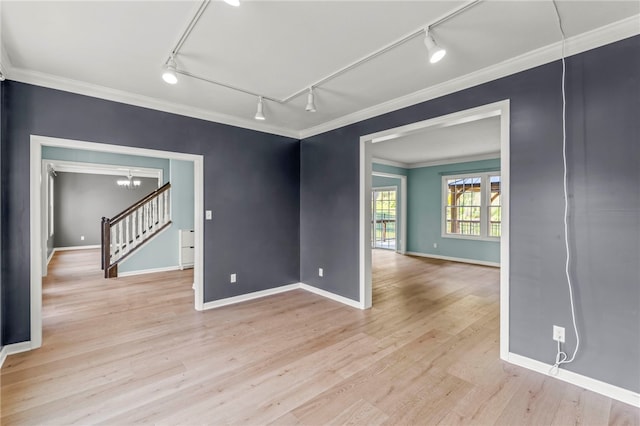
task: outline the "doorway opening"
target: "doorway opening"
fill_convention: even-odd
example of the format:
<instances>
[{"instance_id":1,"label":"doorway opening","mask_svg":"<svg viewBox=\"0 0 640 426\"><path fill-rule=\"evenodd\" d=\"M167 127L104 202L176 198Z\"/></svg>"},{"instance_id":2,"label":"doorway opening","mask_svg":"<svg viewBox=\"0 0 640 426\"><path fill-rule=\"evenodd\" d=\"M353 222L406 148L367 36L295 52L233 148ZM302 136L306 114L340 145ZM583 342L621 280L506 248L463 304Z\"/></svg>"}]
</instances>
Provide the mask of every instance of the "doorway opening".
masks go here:
<instances>
[{"instance_id":1,"label":"doorway opening","mask_svg":"<svg viewBox=\"0 0 640 426\"><path fill-rule=\"evenodd\" d=\"M372 226L371 234L372 238L372 248L386 249L395 251L397 248L397 239L398 235L397 228L397 210L397 187L379 187L372 190L372 218L371 222Z\"/></svg>"},{"instance_id":2,"label":"doorway opening","mask_svg":"<svg viewBox=\"0 0 640 426\"><path fill-rule=\"evenodd\" d=\"M42 277L47 253L42 241L43 215L42 195L48 180L42 166L42 147L57 147L116 154L123 154L183 161L193 163L194 243L195 248L194 261L193 287L194 291L194 306L196 310L203 310L204 301L203 282L203 216L202 211L204 195L203 190L203 156L191 154L123 146L31 135L30 146L30 205L30 305L31 339L29 343L30 349L36 349L42 345Z\"/></svg>"},{"instance_id":3,"label":"doorway opening","mask_svg":"<svg viewBox=\"0 0 640 426\"><path fill-rule=\"evenodd\" d=\"M427 129L436 130L490 118L498 118L499 148L500 189L501 217L501 230L498 244L500 287L499 297L500 315L499 325L500 329L500 357L505 360L508 356L509 310L509 159L509 99L498 102L390 129L360 137L360 245L359 261L360 289L360 302L363 309L371 308L372 304L372 212L371 194L372 190L372 176L377 170L373 171L373 148L374 144L417 134ZM440 206L440 197L435 197L436 213L439 219L445 212L445 205ZM459 155L459 162L472 161L465 157L462 149ZM440 182L436 190L440 193L443 176L439 176ZM438 237L452 238L443 231ZM417 219L410 215L412 225ZM464 170L470 174L478 170ZM408 253L412 254L412 247L408 247ZM412 192L408 192L408 197L414 196ZM426 167L434 163L421 165ZM403 240L407 240L406 231ZM442 260L447 256L441 256Z\"/></svg>"}]
</instances>

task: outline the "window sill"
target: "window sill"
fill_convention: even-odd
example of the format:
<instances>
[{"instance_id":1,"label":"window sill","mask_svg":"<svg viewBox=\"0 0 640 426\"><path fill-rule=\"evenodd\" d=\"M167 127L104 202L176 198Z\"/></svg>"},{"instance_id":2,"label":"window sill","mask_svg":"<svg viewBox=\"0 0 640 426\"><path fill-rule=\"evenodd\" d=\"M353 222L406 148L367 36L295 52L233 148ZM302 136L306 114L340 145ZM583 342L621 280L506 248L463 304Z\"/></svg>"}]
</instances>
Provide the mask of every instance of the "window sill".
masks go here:
<instances>
[{"instance_id":1,"label":"window sill","mask_svg":"<svg viewBox=\"0 0 640 426\"><path fill-rule=\"evenodd\" d=\"M474 236L464 235L446 234L442 234L441 236L442 238L453 239L467 240L476 241L495 242L498 243L500 242L500 237L492 237Z\"/></svg>"}]
</instances>

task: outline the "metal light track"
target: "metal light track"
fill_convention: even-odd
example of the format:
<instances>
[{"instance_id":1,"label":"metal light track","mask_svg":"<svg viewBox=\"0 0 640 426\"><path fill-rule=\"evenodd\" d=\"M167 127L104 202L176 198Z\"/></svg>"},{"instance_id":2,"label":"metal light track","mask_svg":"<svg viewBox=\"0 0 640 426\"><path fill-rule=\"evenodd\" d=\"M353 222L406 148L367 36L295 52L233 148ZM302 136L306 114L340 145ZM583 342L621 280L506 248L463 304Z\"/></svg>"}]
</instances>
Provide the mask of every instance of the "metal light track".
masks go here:
<instances>
[{"instance_id":1,"label":"metal light track","mask_svg":"<svg viewBox=\"0 0 640 426\"><path fill-rule=\"evenodd\" d=\"M176 69L176 73L232 90L255 97L261 97L266 100L281 104L284 104L302 95L307 93L309 89L318 87L398 47L420 35L425 34L428 30L440 25L480 3L483 0L472 0L444 15L431 23L421 27L410 33L355 61L312 83L282 99L275 98L254 92L237 86L196 75L185 70ZM173 58L178 55L181 48L188 38L208 6L211 0L203 0L196 12L193 18L192 18L165 62L165 66Z\"/></svg>"}]
</instances>

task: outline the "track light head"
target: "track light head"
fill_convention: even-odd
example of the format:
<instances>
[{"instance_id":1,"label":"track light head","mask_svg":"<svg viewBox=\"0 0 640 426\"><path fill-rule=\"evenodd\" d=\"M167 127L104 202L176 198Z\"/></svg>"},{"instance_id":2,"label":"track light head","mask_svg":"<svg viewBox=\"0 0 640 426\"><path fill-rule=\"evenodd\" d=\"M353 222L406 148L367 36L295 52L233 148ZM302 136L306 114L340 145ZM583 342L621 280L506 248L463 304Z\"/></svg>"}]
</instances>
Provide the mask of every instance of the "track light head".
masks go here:
<instances>
[{"instance_id":1,"label":"track light head","mask_svg":"<svg viewBox=\"0 0 640 426\"><path fill-rule=\"evenodd\" d=\"M307 106L306 104L305 110L309 112L316 112L316 107L314 101L314 96L313 89L314 88L310 87L307 99Z\"/></svg>"},{"instance_id":2,"label":"track light head","mask_svg":"<svg viewBox=\"0 0 640 426\"><path fill-rule=\"evenodd\" d=\"M263 113L263 98L260 96L258 99L257 109L254 119L259 120L265 120L266 118Z\"/></svg>"},{"instance_id":3,"label":"track light head","mask_svg":"<svg viewBox=\"0 0 640 426\"><path fill-rule=\"evenodd\" d=\"M232 6L236 7L240 6L240 1L238 0L224 0L226 3Z\"/></svg>"},{"instance_id":4,"label":"track light head","mask_svg":"<svg viewBox=\"0 0 640 426\"><path fill-rule=\"evenodd\" d=\"M173 56L166 65L162 75L163 80L167 83L173 85L177 83L178 81L176 70L176 64L173 58Z\"/></svg>"},{"instance_id":5,"label":"track light head","mask_svg":"<svg viewBox=\"0 0 640 426\"><path fill-rule=\"evenodd\" d=\"M425 32L425 38L424 42L428 52L430 63L436 63L440 61L446 54L446 50L438 45L435 40L431 35L428 29Z\"/></svg>"}]
</instances>

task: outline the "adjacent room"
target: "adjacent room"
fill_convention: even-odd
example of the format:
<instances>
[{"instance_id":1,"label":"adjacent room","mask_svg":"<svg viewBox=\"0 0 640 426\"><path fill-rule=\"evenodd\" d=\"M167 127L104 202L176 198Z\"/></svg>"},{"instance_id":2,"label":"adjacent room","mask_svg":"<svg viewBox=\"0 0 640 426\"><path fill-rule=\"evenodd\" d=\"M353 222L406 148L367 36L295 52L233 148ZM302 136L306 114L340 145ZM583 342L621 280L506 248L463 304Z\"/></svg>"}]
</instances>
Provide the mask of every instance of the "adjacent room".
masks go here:
<instances>
[{"instance_id":1,"label":"adjacent room","mask_svg":"<svg viewBox=\"0 0 640 426\"><path fill-rule=\"evenodd\" d=\"M634 0L302 1L210 0L120 2L1 0L0 5L0 420L1 424L394 424L543 425L640 424L640 78L640 3Z\"/></svg>"}]
</instances>

